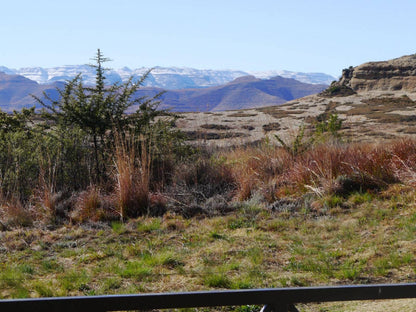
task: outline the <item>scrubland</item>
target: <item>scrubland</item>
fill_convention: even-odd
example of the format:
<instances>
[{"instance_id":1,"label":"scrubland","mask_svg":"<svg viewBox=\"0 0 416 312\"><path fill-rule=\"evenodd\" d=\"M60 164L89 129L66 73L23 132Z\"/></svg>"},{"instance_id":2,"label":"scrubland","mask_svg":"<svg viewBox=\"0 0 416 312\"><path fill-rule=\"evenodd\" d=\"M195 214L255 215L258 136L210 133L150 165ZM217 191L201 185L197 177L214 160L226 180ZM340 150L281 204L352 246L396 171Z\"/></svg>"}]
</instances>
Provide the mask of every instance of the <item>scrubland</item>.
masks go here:
<instances>
[{"instance_id":1,"label":"scrubland","mask_svg":"<svg viewBox=\"0 0 416 312\"><path fill-rule=\"evenodd\" d=\"M415 281L416 223L416 140L412 137L414 100L407 97L381 98L368 103L358 94L354 103L347 96L340 102L316 96L281 106L241 112L216 113L197 121L189 113L186 118L158 109L158 97L137 99L133 96L144 79L106 87L102 63L106 60L98 49L96 58L97 82L96 87L84 86L80 75L60 89L61 100L38 99L44 110L27 109L9 114L0 111L0 299L15 298L276 287L409 282ZM388 309L392 311L415 310L416 302L404 300L393 305L387 302L315 304L298 307L306 311L346 311ZM236 307L231 310L252 311L259 307ZM376 142L369 133L382 133ZM125 114L132 106L140 108L130 114ZM393 128L395 134L386 135L387 128ZM258 125L256 116L265 120Z\"/></svg>"},{"instance_id":2,"label":"scrubland","mask_svg":"<svg viewBox=\"0 0 416 312\"><path fill-rule=\"evenodd\" d=\"M0 257L0 297L5 298L203 290L374 283L411 282L415 280L416 184L416 140L402 139L376 144L347 143L335 138L312 144L302 137L281 147L267 139L257 144L221 149L200 147L181 159L155 163L151 154L133 155L119 146L114 155L113 176L103 185L89 184L85 189L53 193L41 176L26 200L3 196L1 208ZM307 309L351 310L356 304L303 307ZM139 159L139 166L130 158Z\"/></svg>"}]
</instances>

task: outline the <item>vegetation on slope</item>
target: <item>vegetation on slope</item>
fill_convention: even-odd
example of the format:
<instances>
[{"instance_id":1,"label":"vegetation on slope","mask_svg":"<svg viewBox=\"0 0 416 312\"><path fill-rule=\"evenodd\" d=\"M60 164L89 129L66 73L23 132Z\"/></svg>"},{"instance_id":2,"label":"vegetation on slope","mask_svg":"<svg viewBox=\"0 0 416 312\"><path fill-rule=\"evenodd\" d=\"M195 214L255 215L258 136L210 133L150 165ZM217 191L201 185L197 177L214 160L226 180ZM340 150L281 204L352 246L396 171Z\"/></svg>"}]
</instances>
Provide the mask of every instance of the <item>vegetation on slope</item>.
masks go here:
<instances>
[{"instance_id":1,"label":"vegetation on slope","mask_svg":"<svg viewBox=\"0 0 416 312\"><path fill-rule=\"evenodd\" d=\"M414 186L416 173L416 141L408 139L374 144L347 143L338 135L343 123L334 115L322 116L312 129L301 127L292 141L266 139L258 144L221 149L187 146L170 121L156 111L153 101L145 101L141 110L127 120L114 106L106 106L123 93L105 89L85 89L77 78L65 90L68 101L44 105L51 110L40 119L31 109L11 115L0 113L0 191L0 297L57 296L225 288L231 289L349 283L414 281L416 205ZM121 112L130 104L127 92L120 108ZM89 106L91 115L89 120L85 112Z\"/></svg>"}]
</instances>

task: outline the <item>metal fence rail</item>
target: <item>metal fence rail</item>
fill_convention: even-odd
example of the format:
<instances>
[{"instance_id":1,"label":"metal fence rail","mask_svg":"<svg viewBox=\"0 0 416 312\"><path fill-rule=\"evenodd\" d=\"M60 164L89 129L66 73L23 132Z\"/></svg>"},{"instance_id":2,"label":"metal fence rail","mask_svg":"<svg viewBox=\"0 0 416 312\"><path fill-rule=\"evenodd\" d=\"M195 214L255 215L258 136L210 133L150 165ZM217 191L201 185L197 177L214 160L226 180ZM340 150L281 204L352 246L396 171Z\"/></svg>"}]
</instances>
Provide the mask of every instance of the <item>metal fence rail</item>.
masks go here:
<instances>
[{"instance_id":1,"label":"metal fence rail","mask_svg":"<svg viewBox=\"0 0 416 312\"><path fill-rule=\"evenodd\" d=\"M277 312L284 311L297 311L294 305L300 303L365 300L412 298L416 298L416 283L409 284L351 285L347 286L325 287L281 288L244 290L173 293L144 294L77 297L66 297L0 300L0 312L22 312L26 311L35 312L81 312L85 311L94 312L129 310L169 309L178 308L254 305L264 305L263 311L273 311Z\"/></svg>"}]
</instances>

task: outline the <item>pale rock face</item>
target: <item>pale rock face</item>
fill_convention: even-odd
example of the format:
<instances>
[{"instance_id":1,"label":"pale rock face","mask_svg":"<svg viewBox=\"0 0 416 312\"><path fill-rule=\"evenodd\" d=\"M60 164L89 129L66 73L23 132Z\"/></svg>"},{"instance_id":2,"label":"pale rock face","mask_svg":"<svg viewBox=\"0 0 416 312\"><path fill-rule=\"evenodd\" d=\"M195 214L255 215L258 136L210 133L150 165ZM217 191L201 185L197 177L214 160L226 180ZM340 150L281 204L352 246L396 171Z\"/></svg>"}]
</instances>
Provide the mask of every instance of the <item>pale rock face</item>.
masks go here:
<instances>
[{"instance_id":1,"label":"pale rock face","mask_svg":"<svg viewBox=\"0 0 416 312\"><path fill-rule=\"evenodd\" d=\"M416 91L416 54L409 55L387 61L375 62L369 62L347 70L344 70L340 83L350 87L355 91L360 92L377 90L382 91L396 91L400 90L407 91Z\"/></svg>"}]
</instances>

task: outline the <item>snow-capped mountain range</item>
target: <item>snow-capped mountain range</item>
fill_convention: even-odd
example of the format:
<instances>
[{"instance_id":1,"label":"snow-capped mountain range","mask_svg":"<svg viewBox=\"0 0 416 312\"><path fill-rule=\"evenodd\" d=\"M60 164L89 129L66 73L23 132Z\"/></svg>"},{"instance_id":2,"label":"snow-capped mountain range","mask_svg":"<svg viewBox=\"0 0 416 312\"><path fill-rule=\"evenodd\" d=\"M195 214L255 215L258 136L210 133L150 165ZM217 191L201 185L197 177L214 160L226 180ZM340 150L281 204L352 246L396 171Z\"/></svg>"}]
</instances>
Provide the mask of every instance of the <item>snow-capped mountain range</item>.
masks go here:
<instances>
[{"instance_id":1,"label":"snow-capped mountain range","mask_svg":"<svg viewBox=\"0 0 416 312\"><path fill-rule=\"evenodd\" d=\"M280 70L246 72L237 70L217 70L171 67L154 67L145 83L145 86L159 87L168 90L192 88L203 88L217 86L225 84L239 77L250 75L263 79L268 79L272 77L279 76L286 78L292 78L304 83L319 84L325 84L329 85L332 81L337 80L335 77L322 73L305 73ZM29 67L17 69L11 69L0 65L0 71L9 74L14 74L23 76L40 84L50 84L54 82L69 80L81 73L83 79L86 84L95 84L95 69L88 65L68 65L65 66L49 68L35 67ZM108 70L106 76L109 83L113 83L127 80L130 76L140 77L150 69L144 67L135 69L131 69L127 67L122 67L124 68Z\"/></svg>"}]
</instances>

